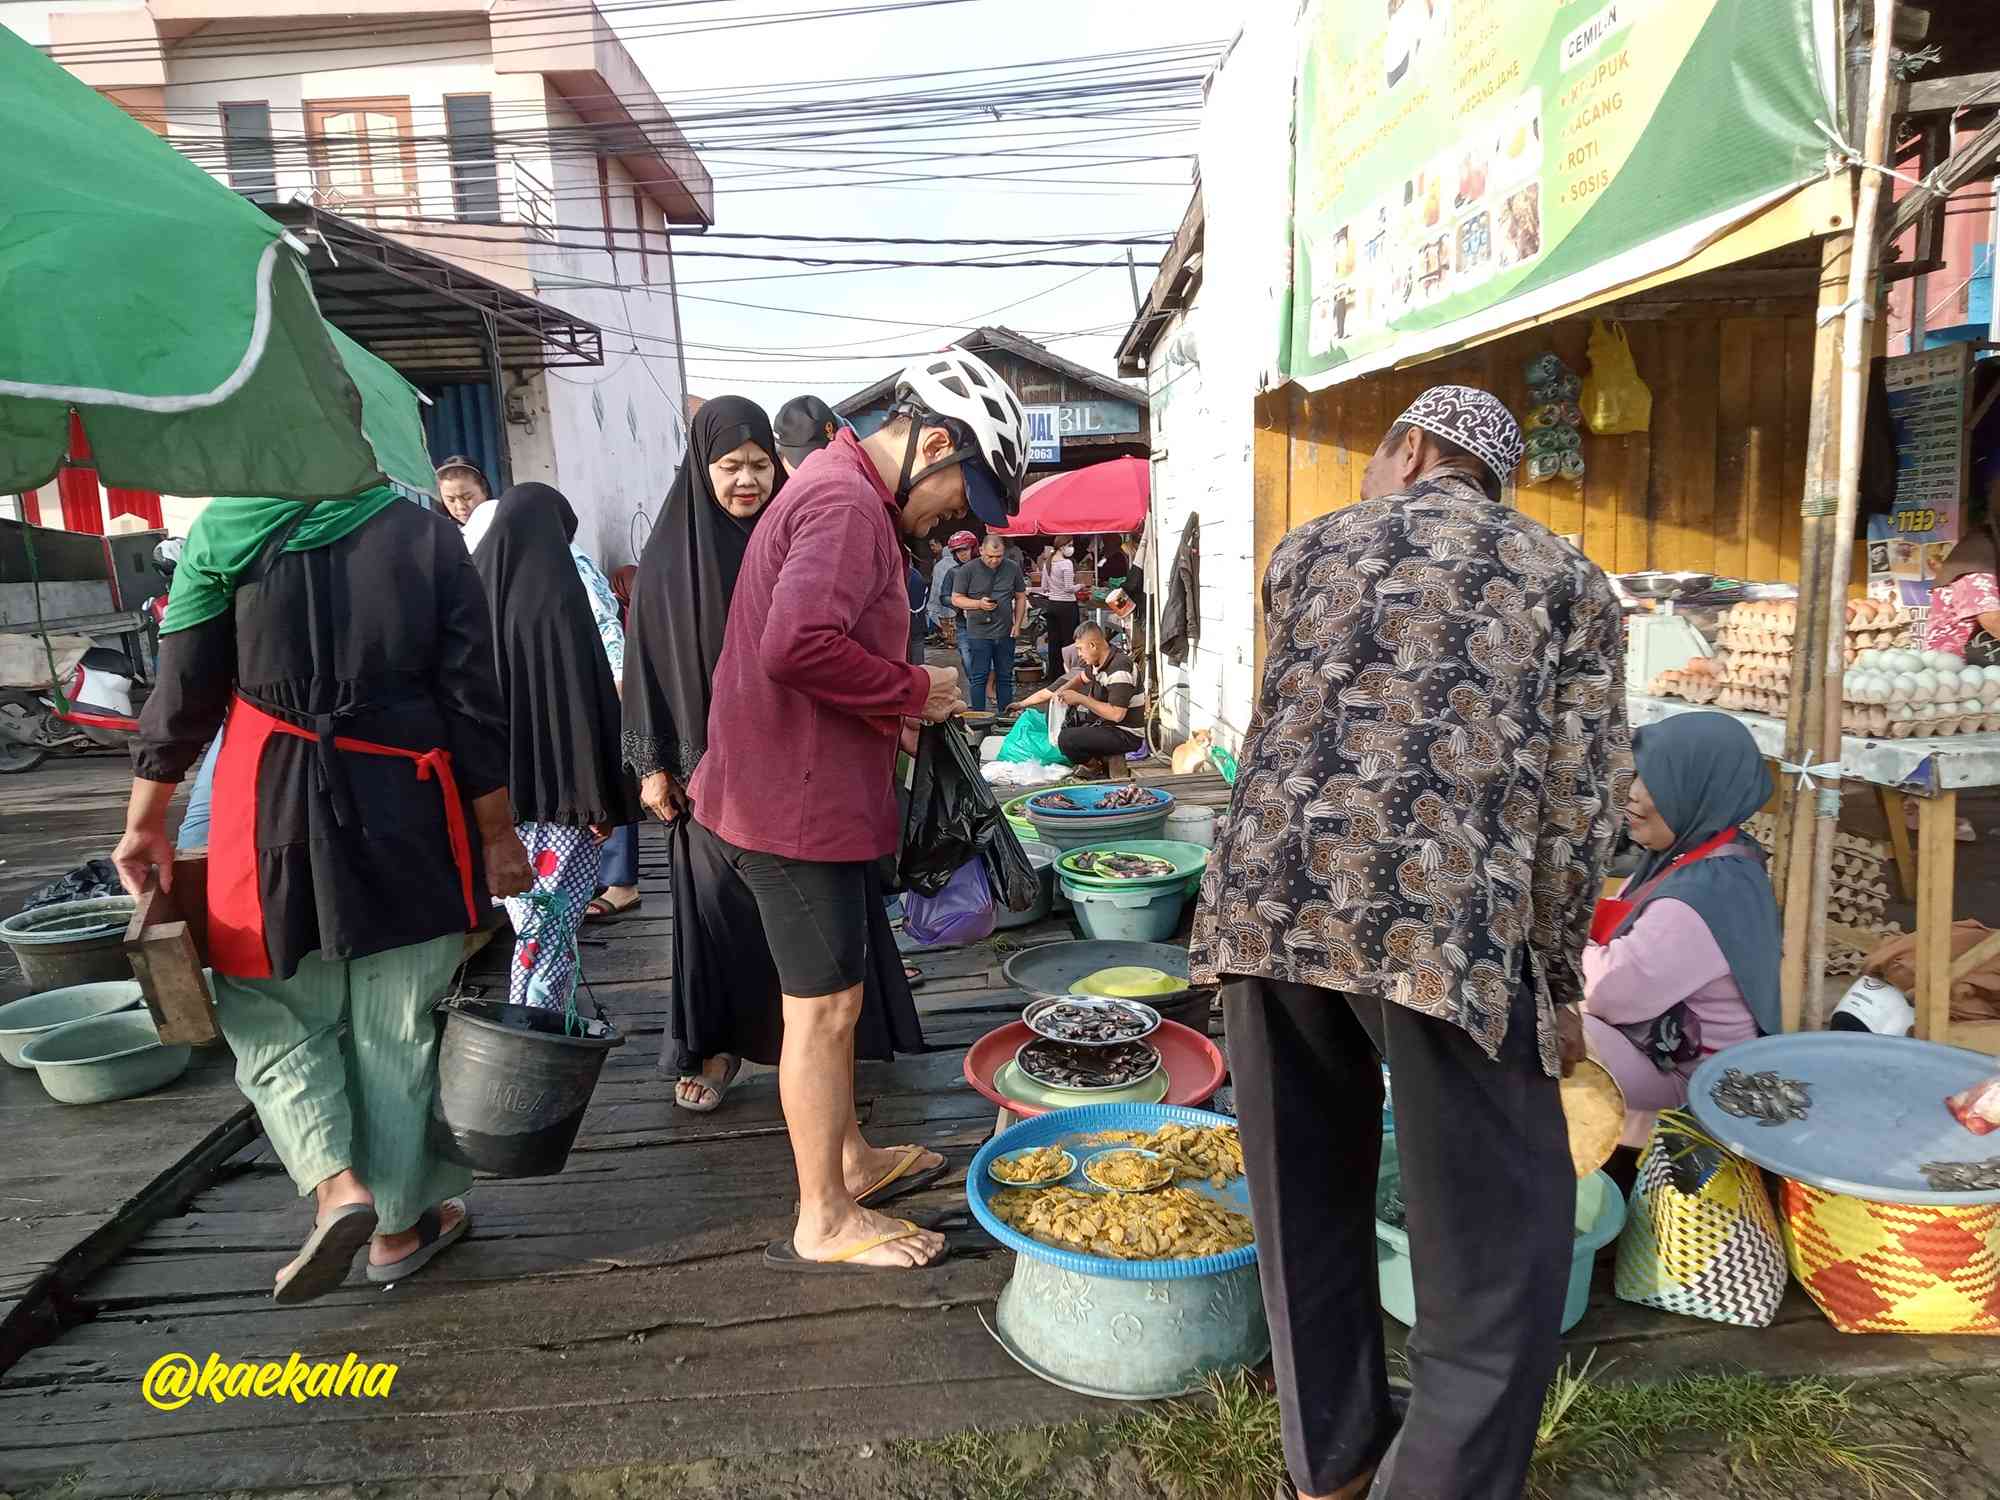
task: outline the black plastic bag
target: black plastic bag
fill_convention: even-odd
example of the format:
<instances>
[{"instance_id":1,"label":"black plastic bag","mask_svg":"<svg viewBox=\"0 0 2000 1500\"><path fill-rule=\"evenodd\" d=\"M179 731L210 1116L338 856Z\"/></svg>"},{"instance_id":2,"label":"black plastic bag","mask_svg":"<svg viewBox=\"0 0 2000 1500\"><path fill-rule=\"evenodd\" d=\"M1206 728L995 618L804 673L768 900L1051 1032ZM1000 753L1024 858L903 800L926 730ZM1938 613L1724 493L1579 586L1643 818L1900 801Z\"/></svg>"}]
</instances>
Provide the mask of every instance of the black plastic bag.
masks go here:
<instances>
[{"instance_id":1,"label":"black plastic bag","mask_svg":"<svg viewBox=\"0 0 2000 1500\"><path fill-rule=\"evenodd\" d=\"M123 888L113 865L106 859L93 859L63 876L36 889L27 899L21 910L26 911L66 902L99 899L123 894Z\"/></svg>"},{"instance_id":2,"label":"black plastic bag","mask_svg":"<svg viewBox=\"0 0 2000 1500\"><path fill-rule=\"evenodd\" d=\"M1039 877L979 769L970 748L954 725L933 723L920 730L914 777L906 810L899 872L902 888L928 896L937 896L961 866L976 856L983 861L995 900L1012 912L1028 910L1039 894Z\"/></svg>"}]
</instances>

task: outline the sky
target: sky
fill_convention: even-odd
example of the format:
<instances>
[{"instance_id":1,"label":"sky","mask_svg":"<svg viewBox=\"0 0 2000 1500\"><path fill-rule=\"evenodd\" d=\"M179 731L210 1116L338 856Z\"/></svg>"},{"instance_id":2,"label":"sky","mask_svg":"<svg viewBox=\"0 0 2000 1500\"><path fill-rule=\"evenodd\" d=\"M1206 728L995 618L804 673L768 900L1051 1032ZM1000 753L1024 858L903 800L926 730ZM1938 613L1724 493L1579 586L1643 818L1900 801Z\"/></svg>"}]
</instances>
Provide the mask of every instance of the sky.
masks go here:
<instances>
[{"instance_id":1,"label":"sky","mask_svg":"<svg viewBox=\"0 0 2000 1500\"><path fill-rule=\"evenodd\" d=\"M806 277L793 265L683 258L676 263L687 342L784 353L781 359L689 349L689 387L701 396L737 391L772 409L805 390L835 402L983 321L1038 337L1115 326L1114 333L1053 341L1055 352L1112 375L1117 344L1135 309L1121 248L1051 249L1046 259L1119 262L1115 269L888 269ZM615 13L610 17L664 101L683 120L732 98L731 85L764 93L781 84L1026 63L1171 45L1228 42L1227 8L1183 0L972 0L966 4L859 18L794 20L766 28L664 38L636 35L657 12ZM1192 196L1196 133L1187 130L1114 145L1056 145L1054 149L1094 155L1184 154L1190 159L1026 169L1041 180L826 187L844 174L825 170L784 180L807 190L771 190L756 179L780 158L720 146L702 151L716 184L716 231L802 234L1025 238L1173 234ZM1010 121L1004 116L990 125L956 132L937 151L988 152L1020 146L1034 132L1072 128L1077 134L1126 128L1130 120ZM676 236L676 250L769 248L818 254L922 259L994 254L978 248L750 245ZM757 13L817 11L848 0L759 0ZM992 160L960 158L908 169L955 174L994 170ZM908 328L804 314L897 318L936 326ZM1158 250L1137 248L1142 296ZM697 299L716 298L800 310L775 313ZM896 86L871 83L833 92L872 95ZM1165 70L1204 73L1198 61Z\"/></svg>"}]
</instances>

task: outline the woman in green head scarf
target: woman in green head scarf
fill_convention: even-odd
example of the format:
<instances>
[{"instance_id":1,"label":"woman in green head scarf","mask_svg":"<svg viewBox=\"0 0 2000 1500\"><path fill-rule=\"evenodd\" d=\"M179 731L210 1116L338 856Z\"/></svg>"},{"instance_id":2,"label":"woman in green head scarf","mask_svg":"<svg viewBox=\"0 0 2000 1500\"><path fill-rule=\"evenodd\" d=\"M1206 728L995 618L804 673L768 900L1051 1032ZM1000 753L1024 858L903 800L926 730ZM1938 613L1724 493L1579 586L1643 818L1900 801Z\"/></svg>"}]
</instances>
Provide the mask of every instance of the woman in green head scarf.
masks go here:
<instances>
[{"instance_id":1,"label":"woman in green head scarf","mask_svg":"<svg viewBox=\"0 0 2000 1500\"><path fill-rule=\"evenodd\" d=\"M530 876L509 804L506 726L485 599L455 526L384 488L314 504L264 499L219 499L196 521L175 576L162 629L159 684L143 710L127 830L113 858L128 889L172 880L173 856L163 822L175 786L227 720L215 773L205 892L218 1024L237 1058L238 1078L302 1195L315 1198L315 1225L298 1254L277 1273L273 1296L294 1303L336 1288L365 1244L371 1281L406 1277L466 1232L469 1173L433 1153L427 1119L434 1081L436 1030L430 1016L491 898L526 890Z\"/></svg>"}]
</instances>

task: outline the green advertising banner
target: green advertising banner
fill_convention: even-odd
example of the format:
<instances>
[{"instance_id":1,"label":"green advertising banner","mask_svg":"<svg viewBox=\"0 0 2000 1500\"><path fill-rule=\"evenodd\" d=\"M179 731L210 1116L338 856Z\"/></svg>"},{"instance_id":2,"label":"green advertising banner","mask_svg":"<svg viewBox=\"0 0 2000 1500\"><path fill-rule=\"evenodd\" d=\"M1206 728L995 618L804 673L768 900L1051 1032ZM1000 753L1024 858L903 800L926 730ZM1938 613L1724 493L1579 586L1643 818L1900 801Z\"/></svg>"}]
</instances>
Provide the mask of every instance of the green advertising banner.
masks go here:
<instances>
[{"instance_id":1,"label":"green advertising banner","mask_svg":"<svg viewBox=\"0 0 2000 1500\"><path fill-rule=\"evenodd\" d=\"M1307 0L1301 10L1292 215L1292 283L1282 370L1311 390L1408 360L1666 268L1785 193L1827 172L1831 36L1828 0Z\"/></svg>"}]
</instances>

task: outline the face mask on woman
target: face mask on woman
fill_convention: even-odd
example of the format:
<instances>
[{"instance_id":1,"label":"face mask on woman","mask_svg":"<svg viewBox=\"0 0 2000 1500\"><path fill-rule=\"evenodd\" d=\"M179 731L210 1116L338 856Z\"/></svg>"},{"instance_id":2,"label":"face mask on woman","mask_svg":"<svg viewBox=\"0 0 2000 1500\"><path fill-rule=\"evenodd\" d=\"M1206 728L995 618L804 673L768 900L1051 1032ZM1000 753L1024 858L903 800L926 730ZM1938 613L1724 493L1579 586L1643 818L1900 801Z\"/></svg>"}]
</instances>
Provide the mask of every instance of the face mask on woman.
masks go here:
<instances>
[{"instance_id":1,"label":"face mask on woman","mask_svg":"<svg viewBox=\"0 0 2000 1500\"><path fill-rule=\"evenodd\" d=\"M1071 546L1064 546L1061 550L1061 555L1066 558L1072 557L1075 549Z\"/></svg>"}]
</instances>

